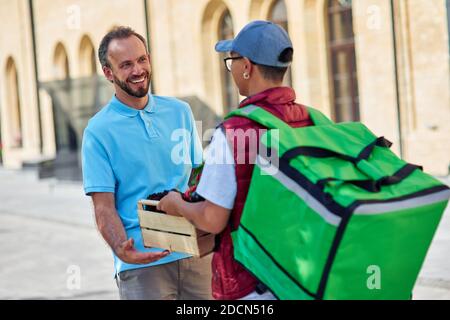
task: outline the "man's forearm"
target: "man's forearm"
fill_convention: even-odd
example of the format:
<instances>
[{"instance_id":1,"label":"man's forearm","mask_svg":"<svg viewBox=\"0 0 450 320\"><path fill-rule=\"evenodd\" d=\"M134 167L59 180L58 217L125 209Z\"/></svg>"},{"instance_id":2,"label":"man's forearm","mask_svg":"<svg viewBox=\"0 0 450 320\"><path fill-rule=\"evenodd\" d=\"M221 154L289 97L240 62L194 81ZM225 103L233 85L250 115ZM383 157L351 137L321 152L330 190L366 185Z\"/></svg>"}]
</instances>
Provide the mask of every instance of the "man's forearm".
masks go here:
<instances>
[{"instance_id":1,"label":"man's forearm","mask_svg":"<svg viewBox=\"0 0 450 320\"><path fill-rule=\"evenodd\" d=\"M98 229L105 240L118 258L127 263L134 264L147 264L158 260L168 255L169 251L163 252L141 252L135 249L133 238L127 239L127 235L124 227L115 206L115 202L114 195L110 193L93 193L92 195L96 220Z\"/></svg>"},{"instance_id":2,"label":"man's forearm","mask_svg":"<svg viewBox=\"0 0 450 320\"><path fill-rule=\"evenodd\" d=\"M205 201L194 203L183 201L178 204L177 209L177 213L186 218L190 222L197 228L201 230L208 231L209 227L208 223L205 218L204 212L205 208Z\"/></svg>"},{"instance_id":3,"label":"man's forearm","mask_svg":"<svg viewBox=\"0 0 450 320\"><path fill-rule=\"evenodd\" d=\"M204 201L196 203L190 203L185 201L181 201L178 205L178 214L183 216L189 221L197 228L204 231L216 234L221 233L225 225L223 221L227 222L228 216L224 219L219 219L222 215L217 211L217 207L213 208L211 204L207 201ZM223 210L227 211L226 209Z\"/></svg>"},{"instance_id":4,"label":"man's forearm","mask_svg":"<svg viewBox=\"0 0 450 320\"><path fill-rule=\"evenodd\" d=\"M108 208L99 208L95 210L95 214L98 228L100 232L104 239L116 254L118 249L123 242L127 240L126 232L120 219L116 211Z\"/></svg>"},{"instance_id":5,"label":"man's forearm","mask_svg":"<svg viewBox=\"0 0 450 320\"><path fill-rule=\"evenodd\" d=\"M230 217L231 210L225 208L215 204L207 200L205 201L195 203L191 203L184 201L179 193L175 192L171 192L161 199L157 206L157 209L167 212L168 214L182 216L192 223L196 227L201 230L216 234L222 232L226 226Z\"/></svg>"}]
</instances>

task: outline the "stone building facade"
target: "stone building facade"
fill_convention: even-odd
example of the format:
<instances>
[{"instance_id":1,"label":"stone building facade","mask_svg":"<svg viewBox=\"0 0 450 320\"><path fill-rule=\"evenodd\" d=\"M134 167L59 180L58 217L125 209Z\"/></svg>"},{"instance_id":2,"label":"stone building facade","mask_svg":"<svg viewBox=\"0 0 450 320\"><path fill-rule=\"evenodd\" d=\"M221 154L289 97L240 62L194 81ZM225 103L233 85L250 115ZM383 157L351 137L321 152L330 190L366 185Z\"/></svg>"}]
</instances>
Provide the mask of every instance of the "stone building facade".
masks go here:
<instances>
[{"instance_id":1,"label":"stone building facade","mask_svg":"<svg viewBox=\"0 0 450 320\"><path fill-rule=\"evenodd\" d=\"M316 107L338 121L361 121L377 134L394 142L394 150L408 161L423 165L427 172L439 175L448 174L450 159L450 109L449 0L95 0L0 0L0 133L2 166L9 168L19 168L26 163L55 158L67 152L77 164L83 129L88 118L110 98L112 88L104 81L96 53L102 36L116 25L127 25L149 38L153 69L153 90L155 94L176 96L194 103L197 120L202 120L205 114L210 114L217 119L236 106L239 99L219 55L214 50L214 44L220 39L234 36L249 20L270 19L280 24L288 30L295 48L294 62L285 82L295 88L299 102Z\"/></svg>"}]
</instances>

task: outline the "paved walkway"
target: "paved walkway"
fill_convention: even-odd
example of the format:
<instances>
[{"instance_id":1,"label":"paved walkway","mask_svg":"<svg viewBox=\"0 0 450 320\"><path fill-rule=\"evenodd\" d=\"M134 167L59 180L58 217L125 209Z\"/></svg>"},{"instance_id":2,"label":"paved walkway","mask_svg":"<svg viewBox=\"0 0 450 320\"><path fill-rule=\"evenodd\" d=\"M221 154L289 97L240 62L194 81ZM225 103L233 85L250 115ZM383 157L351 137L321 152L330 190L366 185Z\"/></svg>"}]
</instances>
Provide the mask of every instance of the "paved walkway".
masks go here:
<instances>
[{"instance_id":1,"label":"paved walkway","mask_svg":"<svg viewBox=\"0 0 450 320\"><path fill-rule=\"evenodd\" d=\"M109 249L95 228L92 206L89 198L84 196L81 184L57 182L52 180L39 181L33 171L10 171L0 168L0 299L119 299L113 276L112 257ZM450 299L450 209L447 209L421 272L414 294L414 299ZM76 282L78 273L80 282Z\"/></svg>"},{"instance_id":2,"label":"paved walkway","mask_svg":"<svg viewBox=\"0 0 450 320\"><path fill-rule=\"evenodd\" d=\"M118 299L117 289L113 277L112 257L109 249L95 228L92 207L89 198L84 196L81 185L56 182L51 180L38 181L34 172L17 172L0 169L0 299Z\"/></svg>"}]
</instances>

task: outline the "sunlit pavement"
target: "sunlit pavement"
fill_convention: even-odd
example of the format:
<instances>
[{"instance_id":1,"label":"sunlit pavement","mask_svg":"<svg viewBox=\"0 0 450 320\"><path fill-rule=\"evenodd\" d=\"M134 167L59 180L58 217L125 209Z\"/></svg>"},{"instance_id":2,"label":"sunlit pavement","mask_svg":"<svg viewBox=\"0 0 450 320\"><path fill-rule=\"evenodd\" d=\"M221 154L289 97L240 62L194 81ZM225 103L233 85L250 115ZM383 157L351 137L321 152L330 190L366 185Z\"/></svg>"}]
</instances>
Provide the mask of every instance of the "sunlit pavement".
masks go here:
<instances>
[{"instance_id":1,"label":"sunlit pavement","mask_svg":"<svg viewBox=\"0 0 450 320\"><path fill-rule=\"evenodd\" d=\"M84 195L81 184L57 182L53 180L38 180L34 171L13 171L0 169L0 299L118 299L118 291L113 278L113 266L111 252L95 228L92 206L89 198ZM450 299L450 210L448 207L433 241L414 291L413 299ZM446 177L445 182L450 183L450 179Z\"/></svg>"},{"instance_id":2,"label":"sunlit pavement","mask_svg":"<svg viewBox=\"0 0 450 320\"><path fill-rule=\"evenodd\" d=\"M113 278L113 265L110 251L95 227L92 208L89 198L83 195L82 185L56 182L51 180L38 181L34 172L15 172L0 169L0 299L118 299L118 291Z\"/></svg>"}]
</instances>

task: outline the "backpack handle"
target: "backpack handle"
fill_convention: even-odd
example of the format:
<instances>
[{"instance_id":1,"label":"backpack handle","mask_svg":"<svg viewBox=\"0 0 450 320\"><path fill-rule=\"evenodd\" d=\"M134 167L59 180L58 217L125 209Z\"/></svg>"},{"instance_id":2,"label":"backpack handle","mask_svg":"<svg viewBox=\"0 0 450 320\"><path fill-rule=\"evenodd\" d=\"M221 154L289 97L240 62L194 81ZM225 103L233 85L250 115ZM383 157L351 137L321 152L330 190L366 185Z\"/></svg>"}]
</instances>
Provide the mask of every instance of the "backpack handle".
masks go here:
<instances>
[{"instance_id":1,"label":"backpack handle","mask_svg":"<svg viewBox=\"0 0 450 320\"><path fill-rule=\"evenodd\" d=\"M320 158L335 157L353 163L355 167L369 177L374 181L377 181L383 178L385 178L380 170L367 161L375 147L375 146L387 148L391 147L392 143L383 137L380 137L368 145L355 157L339 153L328 149L316 147L296 147L285 152L281 157L280 161L287 163L299 156L306 156Z\"/></svg>"},{"instance_id":2,"label":"backpack handle","mask_svg":"<svg viewBox=\"0 0 450 320\"><path fill-rule=\"evenodd\" d=\"M422 167L408 163L392 175L390 176L383 176L375 180L374 179L360 180L344 180L333 178L327 178L317 181L317 185L324 190L326 184L333 181L340 182L345 182L350 183L369 192L375 193L380 192L382 187L392 185L399 183L412 174L415 170L419 170L423 171Z\"/></svg>"},{"instance_id":3,"label":"backpack handle","mask_svg":"<svg viewBox=\"0 0 450 320\"><path fill-rule=\"evenodd\" d=\"M336 157L346 161L350 161L356 165L363 160L368 159L372 152L375 147L376 146L388 148L392 147L392 143L383 137L379 137L371 143L364 148L356 157L353 157L335 152L328 149L316 147L297 147L289 150L284 153L282 157L285 161L289 161L296 157L301 155L320 158L332 157Z\"/></svg>"}]
</instances>

